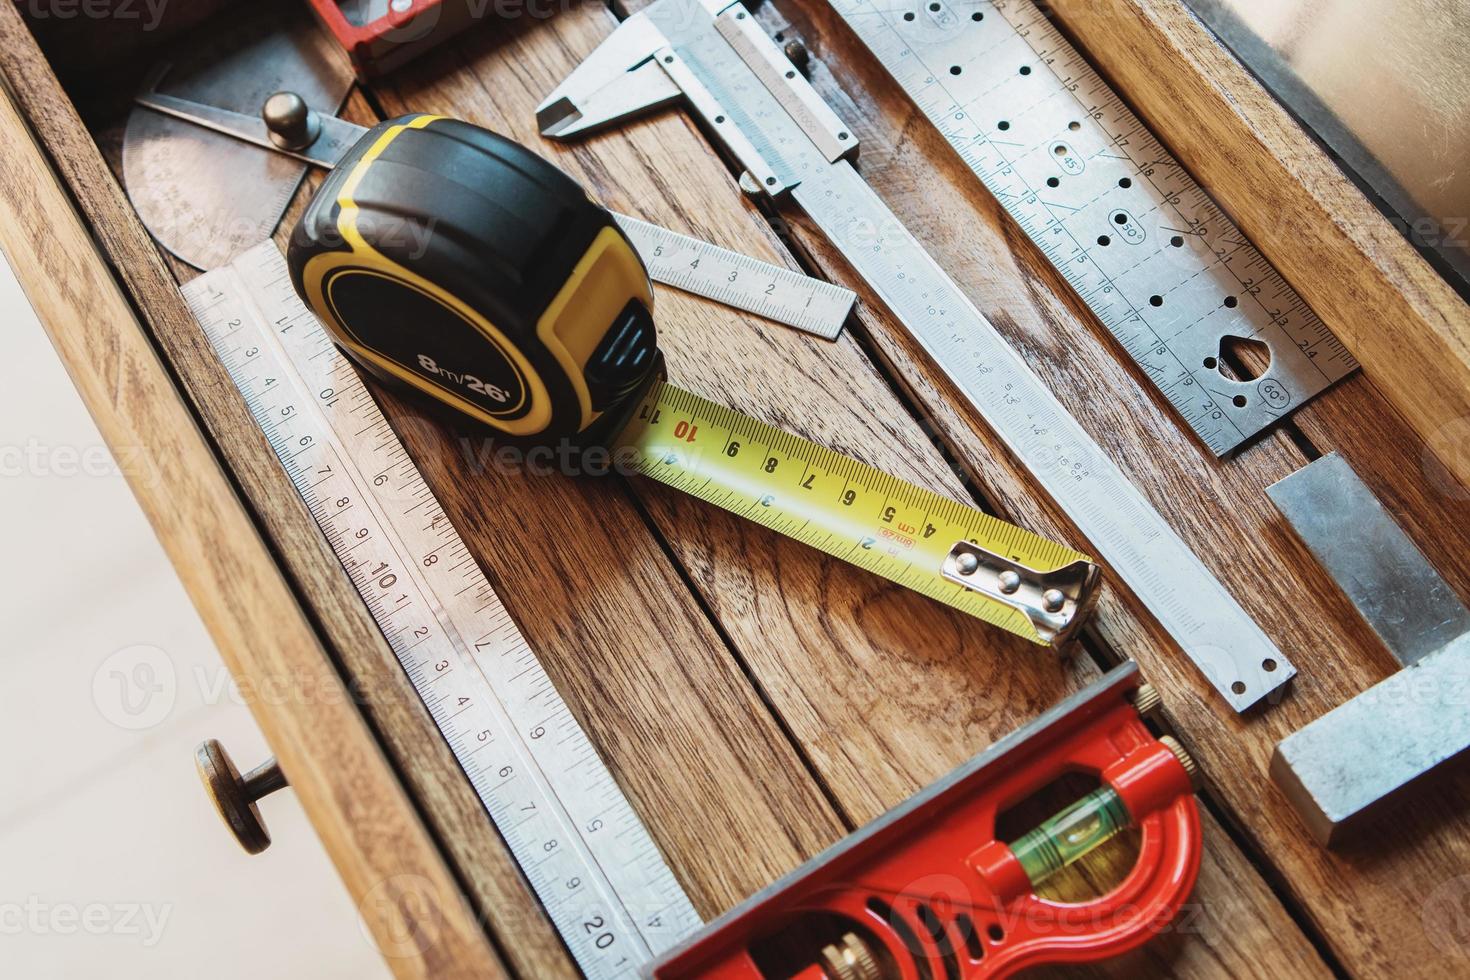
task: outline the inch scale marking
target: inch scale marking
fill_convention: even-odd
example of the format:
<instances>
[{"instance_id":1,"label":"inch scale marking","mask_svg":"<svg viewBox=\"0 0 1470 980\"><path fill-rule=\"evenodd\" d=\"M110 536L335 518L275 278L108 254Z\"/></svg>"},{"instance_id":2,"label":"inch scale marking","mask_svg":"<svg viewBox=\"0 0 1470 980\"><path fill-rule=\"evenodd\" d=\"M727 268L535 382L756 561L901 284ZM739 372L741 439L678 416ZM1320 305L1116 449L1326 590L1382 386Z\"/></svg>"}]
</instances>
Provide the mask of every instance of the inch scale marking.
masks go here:
<instances>
[{"instance_id":1,"label":"inch scale marking","mask_svg":"<svg viewBox=\"0 0 1470 980\"><path fill-rule=\"evenodd\" d=\"M186 286L184 294L247 404L373 616L581 970L592 979L631 977L647 961L699 928L700 919L637 816L476 563L365 386L294 292L282 254L268 241Z\"/></svg>"},{"instance_id":2,"label":"inch scale marking","mask_svg":"<svg viewBox=\"0 0 1470 980\"><path fill-rule=\"evenodd\" d=\"M829 340L836 340L857 297L851 290L621 214L613 215L633 244L653 280L779 322Z\"/></svg>"},{"instance_id":3,"label":"inch scale marking","mask_svg":"<svg viewBox=\"0 0 1470 980\"><path fill-rule=\"evenodd\" d=\"M830 0L834 8L1216 456L1228 453L1358 367L1345 347L1030 0ZM1266 344L1271 367L1247 382L1223 374L1231 346L1229 338Z\"/></svg>"}]
</instances>

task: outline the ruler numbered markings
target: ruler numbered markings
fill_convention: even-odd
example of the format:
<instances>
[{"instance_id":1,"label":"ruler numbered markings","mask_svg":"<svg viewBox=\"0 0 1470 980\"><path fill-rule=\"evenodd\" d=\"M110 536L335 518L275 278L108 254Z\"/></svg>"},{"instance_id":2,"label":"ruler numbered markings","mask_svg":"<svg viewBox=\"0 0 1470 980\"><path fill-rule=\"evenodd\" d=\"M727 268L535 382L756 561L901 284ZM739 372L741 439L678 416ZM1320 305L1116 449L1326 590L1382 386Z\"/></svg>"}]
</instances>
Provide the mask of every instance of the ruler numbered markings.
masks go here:
<instances>
[{"instance_id":1,"label":"ruler numbered markings","mask_svg":"<svg viewBox=\"0 0 1470 980\"><path fill-rule=\"evenodd\" d=\"M669 384L660 384L647 394L619 443L634 451L633 470L1033 642L1062 644L1084 619L1095 595L1096 568L1086 556L1035 534ZM998 594L977 581L962 585L944 571L958 542L967 542L988 553L997 568L1008 568L1013 576L1034 578L1038 589L1057 588L1056 619L1027 606L1024 590Z\"/></svg>"},{"instance_id":2,"label":"ruler numbered markings","mask_svg":"<svg viewBox=\"0 0 1470 980\"><path fill-rule=\"evenodd\" d=\"M647 961L700 927L700 919L645 829L361 381L296 295L283 257L268 241L189 284L183 291L213 346L377 623L579 967L591 978L631 977Z\"/></svg>"},{"instance_id":3,"label":"ruler numbered markings","mask_svg":"<svg viewBox=\"0 0 1470 980\"><path fill-rule=\"evenodd\" d=\"M1225 455L1352 371L1358 364L1315 314L1030 0L831 0L832 5L1210 449ZM1270 366L1256 377L1236 356L1240 344L1262 344L1269 350Z\"/></svg>"},{"instance_id":4,"label":"ruler numbered markings","mask_svg":"<svg viewBox=\"0 0 1470 980\"><path fill-rule=\"evenodd\" d=\"M857 297L853 291L625 215L614 214L619 225L630 238L654 280L834 341L839 335Z\"/></svg>"}]
</instances>

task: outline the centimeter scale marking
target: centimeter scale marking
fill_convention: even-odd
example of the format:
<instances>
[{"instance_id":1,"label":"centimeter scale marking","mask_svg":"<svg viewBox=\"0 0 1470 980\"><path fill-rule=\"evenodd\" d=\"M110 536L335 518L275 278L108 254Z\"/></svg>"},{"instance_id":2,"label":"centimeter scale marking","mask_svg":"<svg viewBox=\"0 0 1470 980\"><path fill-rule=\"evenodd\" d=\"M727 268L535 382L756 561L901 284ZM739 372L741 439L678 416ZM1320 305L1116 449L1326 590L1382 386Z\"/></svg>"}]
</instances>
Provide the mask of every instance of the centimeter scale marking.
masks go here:
<instances>
[{"instance_id":1,"label":"centimeter scale marking","mask_svg":"<svg viewBox=\"0 0 1470 980\"><path fill-rule=\"evenodd\" d=\"M637 451L631 467L637 472L998 627L1039 643L1037 627L1018 609L981 592L961 586L943 575L944 561L957 541L966 541L1033 569L1053 572L1089 560L1079 552L858 461L664 382L649 392L618 442Z\"/></svg>"},{"instance_id":2,"label":"centimeter scale marking","mask_svg":"<svg viewBox=\"0 0 1470 980\"><path fill-rule=\"evenodd\" d=\"M1212 451L1223 456L1358 367L1354 357L1030 0L830 0L834 8ZM1222 374L1227 336L1264 343L1271 349L1271 367L1248 383Z\"/></svg>"},{"instance_id":3,"label":"centimeter scale marking","mask_svg":"<svg viewBox=\"0 0 1470 980\"><path fill-rule=\"evenodd\" d=\"M787 325L829 340L836 340L857 297L851 290L621 214L613 215L628 236L654 280Z\"/></svg>"},{"instance_id":4,"label":"centimeter scale marking","mask_svg":"<svg viewBox=\"0 0 1470 980\"><path fill-rule=\"evenodd\" d=\"M269 240L185 287L185 296L252 412L353 582L581 970L592 979L630 977L647 961L695 931L702 922L654 843L361 381L293 291L284 258Z\"/></svg>"}]
</instances>

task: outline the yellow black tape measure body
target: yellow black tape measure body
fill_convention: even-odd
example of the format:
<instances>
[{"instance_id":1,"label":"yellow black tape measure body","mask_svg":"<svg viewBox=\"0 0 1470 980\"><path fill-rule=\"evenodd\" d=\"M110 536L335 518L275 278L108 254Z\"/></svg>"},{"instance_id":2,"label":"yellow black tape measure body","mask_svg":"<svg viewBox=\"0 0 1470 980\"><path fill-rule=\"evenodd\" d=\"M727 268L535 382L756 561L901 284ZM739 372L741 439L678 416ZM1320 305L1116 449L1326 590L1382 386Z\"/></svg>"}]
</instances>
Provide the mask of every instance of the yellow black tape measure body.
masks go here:
<instances>
[{"instance_id":1,"label":"yellow black tape measure body","mask_svg":"<svg viewBox=\"0 0 1470 980\"><path fill-rule=\"evenodd\" d=\"M379 376L412 387L508 436L541 440L616 430L635 398L657 375L660 361L652 315L652 288L642 262L611 216L561 171L516 143L465 122L425 114L388 121L369 131L326 179L292 236L287 258L297 290L348 354Z\"/></svg>"},{"instance_id":2,"label":"yellow black tape measure body","mask_svg":"<svg viewBox=\"0 0 1470 980\"><path fill-rule=\"evenodd\" d=\"M1070 596L1082 617L1097 569L1078 553L659 381L662 365L653 318L651 285L641 260L608 211L591 201L576 182L527 149L472 124L417 114L385 122L367 133L324 182L293 235L287 257L295 288L347 355L381 379L410 388L509 437L548 444L560 440L632 449L639 471L1036 642L1053 640L1012 603L967 588L941 572L956 543L965 541L1041 573L1088 565L1085 581Z\"/></svg>"}]
</instances>

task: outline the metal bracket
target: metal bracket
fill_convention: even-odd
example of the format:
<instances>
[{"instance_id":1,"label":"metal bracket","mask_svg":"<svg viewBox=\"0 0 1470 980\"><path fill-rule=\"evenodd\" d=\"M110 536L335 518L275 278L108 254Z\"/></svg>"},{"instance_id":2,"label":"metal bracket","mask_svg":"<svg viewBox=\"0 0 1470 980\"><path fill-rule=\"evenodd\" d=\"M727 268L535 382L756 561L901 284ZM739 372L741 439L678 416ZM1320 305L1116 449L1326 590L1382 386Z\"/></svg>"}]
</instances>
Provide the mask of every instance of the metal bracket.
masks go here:
<instances>
[{"instance_id":1,"label":"metal bracket","mask_svg":"<svg viewBox=\"0 0 1470 980\"><path fill-rule=\"evenodd\" d=\"M1320 843L1330 846L1383 809L1436 768L1470 751L1470 712L1465 709L1470 687L1470 611L1344 460L1334 452L1268 488L1271 499L1366 620L1405 668L1288 736L1277 745L1269 767L1272 776Z\"/></svg>"}]
</instances>

